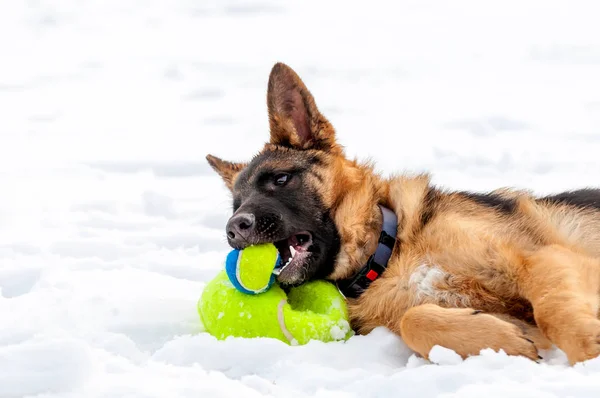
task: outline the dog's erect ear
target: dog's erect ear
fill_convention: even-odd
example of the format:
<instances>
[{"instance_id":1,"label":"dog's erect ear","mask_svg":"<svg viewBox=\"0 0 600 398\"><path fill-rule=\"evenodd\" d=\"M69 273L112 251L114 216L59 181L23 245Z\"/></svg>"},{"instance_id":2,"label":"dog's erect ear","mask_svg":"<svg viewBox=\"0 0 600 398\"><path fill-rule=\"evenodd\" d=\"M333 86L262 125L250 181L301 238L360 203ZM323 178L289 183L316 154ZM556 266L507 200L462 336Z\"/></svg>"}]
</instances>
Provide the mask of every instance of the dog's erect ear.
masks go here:
<instances>
[{"instance_id":1,"label":"dog's erect ear","mask_svg":"<svg viewBox=\"0 0 600 398\"><path fill-rule=\"evenodd\" d=\"M206 156L206 159L210 165L221 177L229 190L232 190L234 180L237 175L246 165L245 163L234 163L226 161L214 156L210 154Z\"/></svg>"},{"instance_id":2,"label":"dog's erect ear","mask_svg":"<svg viewBox=\"0 0 600 398\"><path fill-rule=\"evenodd\" d=\"M271 143L298 149L317 149L327 151L340 151L335 141L335 133L334 129L327 119L319 112L313 97L300 78L291 68L282 63L276 63L272 69L269 78L268 84L267 103L269 115Z\"/></svg>"}]
</instances>

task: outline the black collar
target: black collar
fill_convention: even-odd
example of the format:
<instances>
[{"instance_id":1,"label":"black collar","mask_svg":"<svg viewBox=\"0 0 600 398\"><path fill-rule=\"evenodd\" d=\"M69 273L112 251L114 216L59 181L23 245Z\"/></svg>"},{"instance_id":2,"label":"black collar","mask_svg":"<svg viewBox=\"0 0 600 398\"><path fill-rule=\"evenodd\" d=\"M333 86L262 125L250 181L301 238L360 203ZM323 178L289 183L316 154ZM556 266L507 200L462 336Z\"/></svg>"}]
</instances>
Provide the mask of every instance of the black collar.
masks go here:
<instances>
[{"instance_id":1,"label":"black collar","mask_svg":"<svg viewBox=\"0 0 600 398\"><path fill-rule=\"evenodd\" d=\"M397 224L398 220L396 214L391 210L383 206L379 205L383 217L382 228L375 253L369 257L368 261L359 272L347 279L343 280L337 282L338 289L346 298L358 298L370 285L375 280L382 275L386 269L396 241L397 230L398 226Z\"/></svg>"}]
</instances>

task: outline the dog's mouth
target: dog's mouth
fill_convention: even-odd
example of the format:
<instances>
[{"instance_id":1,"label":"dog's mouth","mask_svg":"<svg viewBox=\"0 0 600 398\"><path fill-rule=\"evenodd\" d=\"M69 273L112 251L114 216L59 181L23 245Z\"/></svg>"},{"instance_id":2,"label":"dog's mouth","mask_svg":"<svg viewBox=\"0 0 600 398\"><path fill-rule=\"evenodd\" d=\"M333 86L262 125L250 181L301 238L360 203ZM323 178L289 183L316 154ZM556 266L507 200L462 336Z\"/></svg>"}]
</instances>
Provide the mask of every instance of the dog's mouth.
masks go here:
<instances>
[{"instance_id":1,"label":"dog's mouth","mask_svg":"<svg viewBox=\"0 0 600 398\"><path fill-rule=\"evenodd\" d=\"M301 274L304 270L308 259L311 255L309 249L313 243L313 238L311 233L307 231L302 231L286 239L274 243L279 252L281 260L281 266L275 269L274 272L280 281L286 283L293 283L300 278Z\"/></svg>"}]
</instances>

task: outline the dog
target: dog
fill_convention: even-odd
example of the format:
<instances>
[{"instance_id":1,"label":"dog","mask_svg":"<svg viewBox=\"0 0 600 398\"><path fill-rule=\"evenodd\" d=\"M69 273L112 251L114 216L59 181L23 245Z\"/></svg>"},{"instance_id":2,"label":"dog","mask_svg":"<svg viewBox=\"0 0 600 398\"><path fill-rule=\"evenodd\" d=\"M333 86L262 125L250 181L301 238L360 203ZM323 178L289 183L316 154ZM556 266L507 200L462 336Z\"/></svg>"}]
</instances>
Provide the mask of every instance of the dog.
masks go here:
<instances>
[{"instance_id":1,"label":"dog","mask_svg":"<svg viewBox=\"0 0 600 398\"><path fill-rule=\"evenodd\" d=\"M270 242L276 244L285 265L276 277L282 286L295 286L313 279L325 279L336 283L347 300L352 328L359 334L365 334L382 325L400 336L413 351L427 359L432 346L439 345L451 349L464 358L475 355L487 348L539 361L539 350L557 346L567 355L570 365L599 356L600 349L600 189L587 188L541 197L526 191L505 188L487 193L447 191L432 185L428 174L401 175L385 178L375 172L373 164L346 158L330 122L318 109L313 97L297 73L284 63L275 63L269 75L267 94L270 140L250 161L238 163L207 155L207 161L222 179L233 196L233 213L225 227L229 246L240 249L255 244Z\"/></svg>"}]
</instances>

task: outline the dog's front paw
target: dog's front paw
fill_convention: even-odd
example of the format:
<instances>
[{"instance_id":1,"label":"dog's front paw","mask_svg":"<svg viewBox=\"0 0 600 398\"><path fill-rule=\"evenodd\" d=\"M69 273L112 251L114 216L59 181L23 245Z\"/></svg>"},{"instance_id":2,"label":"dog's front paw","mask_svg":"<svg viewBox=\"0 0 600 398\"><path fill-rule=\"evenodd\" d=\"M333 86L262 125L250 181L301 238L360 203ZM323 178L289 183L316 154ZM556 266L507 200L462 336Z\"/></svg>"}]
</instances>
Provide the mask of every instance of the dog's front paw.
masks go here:
<instances>
[{"instance_id":1,"label":"dog's front paw","mask_svg":"<svg viewBox=\"0 0 600 398\"><path fill-rule=\"evenodd\" d=\"M596 319L592 319L573 329L573 335L569 336L567 346L561 347L565 352L571 365L591 359L600 356L600 321Z\"/></svg>"},{"instance_id":2,"label":"dog's front paw","mask_svg":"<svg viewBox=\"0 0 600 398\"><path fill-rule=\"evenodd\" d=\"M482 333L478 335L479 338L472 343L478 348L490 348L496 351L503 350L507 355L524 356L535 361L542 359L538 354L538 350L532 336L526 335L522 329L515 325L504 321L494 316L485 314L477 314L478 319L476 324L474 321L472 326L481 328Z\"/></svg>"},{"instance_id":3,"label":"dog's front paw","mask_svg":"<svg viewBox=\"0 0 600 398\"><path fill-rule=\"evenodd\" d=\"M537 329L513 318L501 315L492 315L473 309L444 308L431 304L414 307L405 313L400 323L400 334L409 347L427 359L428 353L436 345L451 349L463 358L479 355L482 350L491 349L498 352L502 350L509 355L526 357L536 361L540 359L537 348L535 343L548 344L540 333L534 333ZM500 318L508 318L511 322Z\"/></svg>"}]
</instances>

